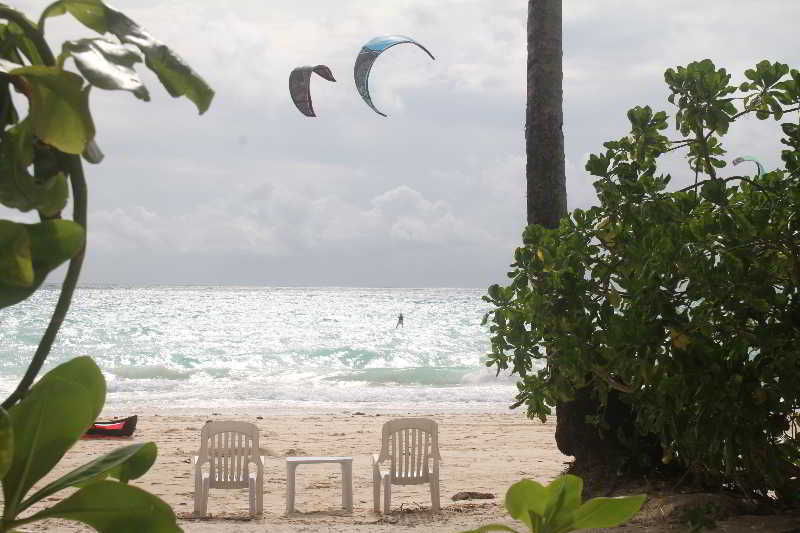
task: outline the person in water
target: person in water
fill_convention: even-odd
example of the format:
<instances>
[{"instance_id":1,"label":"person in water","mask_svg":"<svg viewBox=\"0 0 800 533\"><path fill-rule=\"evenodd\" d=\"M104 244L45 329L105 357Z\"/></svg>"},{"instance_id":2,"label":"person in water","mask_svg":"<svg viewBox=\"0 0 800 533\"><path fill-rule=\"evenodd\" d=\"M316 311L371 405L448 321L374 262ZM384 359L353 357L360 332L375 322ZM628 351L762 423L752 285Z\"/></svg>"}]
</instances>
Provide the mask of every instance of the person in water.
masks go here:
<instances>
[{"instance_id":1,"label":"person in water","mask_svg":"<svg viewBox=\"0 0 800 533\"><path fill-rule=\"evenodd\" d=\"M396 329L401 326L404 326L404 318L402 313L401 312L398 316L398 321L396 327Z\"/></svg>"}]
</instances>

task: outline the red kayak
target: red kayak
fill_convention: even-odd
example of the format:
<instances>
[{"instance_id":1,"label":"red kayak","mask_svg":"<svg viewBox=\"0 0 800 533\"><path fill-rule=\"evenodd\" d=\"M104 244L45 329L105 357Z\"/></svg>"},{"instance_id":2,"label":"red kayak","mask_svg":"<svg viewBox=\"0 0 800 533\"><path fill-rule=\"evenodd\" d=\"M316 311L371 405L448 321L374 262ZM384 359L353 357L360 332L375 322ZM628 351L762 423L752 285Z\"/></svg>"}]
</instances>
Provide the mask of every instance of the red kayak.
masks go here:
<instances>
[{"instance_id":1,"label":"red kayak","mask_svg":"<svg viewBox=\"0 0 800 533\"><path fill-rule=\"evenodd\" d=\"M116 419L111 421L101 422L95 422L86 432L83 438L97 438L130 437L135 430L138 416L134 415L123 419Z\"/></svg>"}]
</instances>

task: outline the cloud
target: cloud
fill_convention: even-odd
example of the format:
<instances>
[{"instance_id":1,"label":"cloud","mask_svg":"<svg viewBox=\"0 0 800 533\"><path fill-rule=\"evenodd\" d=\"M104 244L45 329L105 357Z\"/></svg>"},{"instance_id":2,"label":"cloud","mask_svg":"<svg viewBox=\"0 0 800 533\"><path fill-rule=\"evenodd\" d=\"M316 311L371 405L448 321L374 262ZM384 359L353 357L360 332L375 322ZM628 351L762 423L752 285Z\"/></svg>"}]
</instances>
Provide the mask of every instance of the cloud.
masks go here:
<instances>
[{"instance_id":1,"label":"cloud","mask_svg":"<svg viewBox=\"0 0 800 533\"><path fill-rule=\"evenodd\" d=\"M90 193L90 248L83 281L170 283L190 282L294 285L484 286L503 280L525 221L525 160L524 156L526 3L473 0L370 2L363 0L283 0L117 1L119 8L181 54L218 92L210 110L200 118L190 101L169 97L152 74L140 69L154 99L146 104L125 93L94 90L91 97L99 141L108 158L100 165L86 167ZM662 71L707 56L739 77L742 70L767 57L800 67L793 22L800 16L800 3L771 1L754 4L738 0L674 1L666 9L654 10L651 0L606 0L564 3L564 127L569 208L587 207L596 201L591 178L583 168L589 154L601 151L603 142L627 134L626 110L639 104L669 111ZM376 62L371 81L374 103L391 117L379 117L362 102L352 83L353 60L364 41L383 33L409 34L432 51L435 62L413 45L393 47ZM729 155L756 155L771 168L780 161L775 125L748 119L733 130L727 144ZM288 72L299 64L329 64L338 82L311 81L317 120L301 116L288 97ZM56 51L62 39L92 35L66 15L47 21L48 38ZM691 179L677 156L665 164L676 186ZM48 1L28 0L16 3L35 18Z\"/></svg>"}]
</instances>

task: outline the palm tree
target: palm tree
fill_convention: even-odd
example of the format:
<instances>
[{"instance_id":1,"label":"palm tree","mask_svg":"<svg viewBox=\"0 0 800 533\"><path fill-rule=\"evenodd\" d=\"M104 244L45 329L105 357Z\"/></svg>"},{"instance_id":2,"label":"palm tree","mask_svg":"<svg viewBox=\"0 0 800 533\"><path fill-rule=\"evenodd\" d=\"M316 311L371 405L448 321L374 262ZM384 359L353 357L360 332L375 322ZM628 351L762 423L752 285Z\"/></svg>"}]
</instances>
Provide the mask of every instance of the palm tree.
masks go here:
<instances>
[{"instance_id":1,"label":"palm tree","mask_svg":"<svg viewBox=\"0 0 800 533\"><path fill-rule=\"evenodd\" d=\"M529 0L527 30L527 99L525 136L526 140L527 224L539 224L548 228L557 228L560 219L567 214L565 176L565 162L563 133L562 48L562 0Z\"/></svg>"},{"instance_id":2,"label":"palm tree","mask_svg":"<svg viewBox=\"0 0 800 533\"><path fill-rule=\"evenodd\" d=\"M557 228L560 220L567 213L564 142L563 133L562 0L529 0L527 27L527 99L525 132L526 144L527 224L538 224L548 228ZM631 440L637 440L641 453L660 458L658 441L633 437L634 411L620 399L615 390L609 394L603 416L610 429L602 437L595 426L586 423L586 416L598 415L599 403L590 384L576 391L574 399L556 406L557 424L555 438L560 452L576 457L573 472L591 471L595 465L607 465L611 457L626 453L625 447L617 437L617 428ZM552 362L551 372L558 372L557 360Z\"/></svg>"}]
</instances>

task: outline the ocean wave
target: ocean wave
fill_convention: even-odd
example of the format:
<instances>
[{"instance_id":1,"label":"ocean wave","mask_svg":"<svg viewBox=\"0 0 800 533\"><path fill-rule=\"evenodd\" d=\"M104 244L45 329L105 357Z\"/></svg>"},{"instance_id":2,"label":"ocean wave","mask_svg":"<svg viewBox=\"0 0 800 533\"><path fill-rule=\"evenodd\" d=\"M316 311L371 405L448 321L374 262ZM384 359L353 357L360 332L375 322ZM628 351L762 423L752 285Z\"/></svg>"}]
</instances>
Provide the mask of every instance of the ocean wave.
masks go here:
<instances>
[{"instance_id":1,"label":"ocean wave","mask_svg":"<svg viewBox=\"0 0 800 533\"><path fill-rule=\"evenodd\" d=\"M123 366L109 369L106 371L118 378L133 380L147 380L151 379L172 380L186 380L190 378L193 372L188 371L182 371L162 366Z\"/></svg>"}]
</instances>

